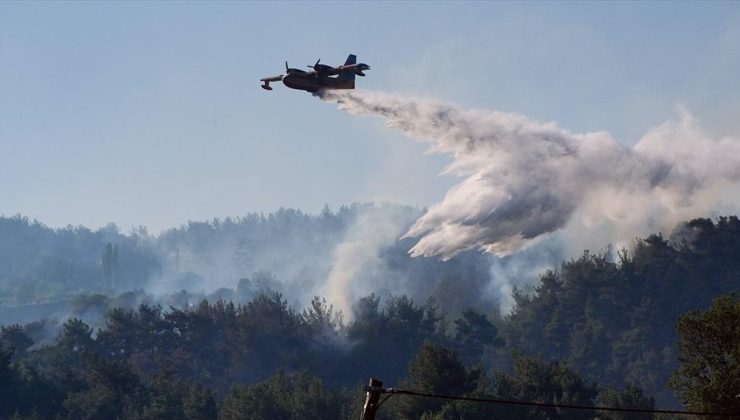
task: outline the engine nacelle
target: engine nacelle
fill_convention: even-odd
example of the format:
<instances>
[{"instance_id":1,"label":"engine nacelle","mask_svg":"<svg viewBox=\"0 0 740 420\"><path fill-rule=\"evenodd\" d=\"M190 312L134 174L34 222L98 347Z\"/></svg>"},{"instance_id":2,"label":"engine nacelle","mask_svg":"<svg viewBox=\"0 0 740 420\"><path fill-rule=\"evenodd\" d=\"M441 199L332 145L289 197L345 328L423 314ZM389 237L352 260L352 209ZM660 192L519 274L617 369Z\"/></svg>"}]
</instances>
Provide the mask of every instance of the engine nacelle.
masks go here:
<instances>
[{"instance_id":1,"label":"engine nacelle","mask_svg":"<svg viewBox=\"0 0 740 420\"><path fill-rule=\"evenodd\" d=\"M331 73L335 70L332 66L321 64L317 64L313 66L313 69L318 73L327 74Z\"/></svg>"}]
</instances>

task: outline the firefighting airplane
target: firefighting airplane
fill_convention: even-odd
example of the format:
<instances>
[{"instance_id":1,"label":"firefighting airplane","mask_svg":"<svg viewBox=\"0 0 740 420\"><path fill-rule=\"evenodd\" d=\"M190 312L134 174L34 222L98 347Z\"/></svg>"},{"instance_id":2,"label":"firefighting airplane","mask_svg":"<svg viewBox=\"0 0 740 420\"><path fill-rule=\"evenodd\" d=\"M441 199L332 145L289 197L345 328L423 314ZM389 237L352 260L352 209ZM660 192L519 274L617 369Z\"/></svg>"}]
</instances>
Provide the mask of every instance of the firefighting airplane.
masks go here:
<instances>
[{"instance_id":1,"label":"firefighting airplane","mask_svg":"<svg viewBox=\"0 0 740 420\"><path fill-rule=\"evenodd\" d=\"M289 68L286 60L286 74L272 77L266 77L259 80L264 83L260 86L267 90L272 90L269 82L275 82L282 81L284 85L293 89L304 90L310 92L315 92L321 89L355 89L355 75L364 76L363 70L369 70L370 66L364 63L356 63L356 56L350 53L344 65L334 67L320 63L320 59L313 65L308 65L313 71L306 71L295 68Z\"/></svg>"}]
</instances>

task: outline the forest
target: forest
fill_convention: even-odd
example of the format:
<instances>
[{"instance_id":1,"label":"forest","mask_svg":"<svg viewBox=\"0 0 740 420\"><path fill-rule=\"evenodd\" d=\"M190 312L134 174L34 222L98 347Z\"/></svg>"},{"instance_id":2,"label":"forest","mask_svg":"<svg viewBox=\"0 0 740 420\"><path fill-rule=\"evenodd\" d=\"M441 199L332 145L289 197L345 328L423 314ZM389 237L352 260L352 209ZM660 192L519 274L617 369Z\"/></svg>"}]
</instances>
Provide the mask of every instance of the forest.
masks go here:
<instances>
[{"instance_id":1,"label":"forest","mask_svg":"<svg viewBox=\"0 0 740 420\"><path fill-rule=\"evenodd\" d=\"M541 273L531 286L515 287L511 311L500 312L498 297L485 292L490 277L488 256L470 251L448 262L409 258L404 241L388 241L363 277L379 285L373 292L355 297L350 313L343 313L314 287L330 270L333 249L365 207L360 205L310 216L295 210L205 223L191 223L155 236L140 228L124 235L113 225L95 231L82 227L52 229L19 216L0 218L0 418L136 418L257 418L358 418L365 397L361 387L373 376L388 386L431 393L579 405L653 409L657 407L728 413L740 413L740 302L735 294L740 287L740 221L734 216L686 221L666 237L658 233L636 240L631 249L588 251ZM378 412L378 418L418 419L529 418L657 418L650 414L594 412L424 399L398 395L388 400ZM413 220L415 208L390 208L398 220Z\"/></svg>"}]
</instances>

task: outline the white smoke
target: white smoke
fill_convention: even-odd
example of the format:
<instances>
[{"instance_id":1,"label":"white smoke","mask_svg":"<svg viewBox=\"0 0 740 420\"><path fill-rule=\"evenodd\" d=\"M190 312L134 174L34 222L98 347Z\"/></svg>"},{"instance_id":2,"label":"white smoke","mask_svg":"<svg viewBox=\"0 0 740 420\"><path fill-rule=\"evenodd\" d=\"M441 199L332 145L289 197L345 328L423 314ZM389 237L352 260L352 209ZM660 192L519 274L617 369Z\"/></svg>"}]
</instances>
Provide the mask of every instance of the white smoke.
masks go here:
<instances>
[{"instance_id":1,"label":"white smoke","mask_svg":"<svg viewBox=\"0 0 740 420\"><path fill-rule=\"evenodd\" d=\"M380 255L381 250L393 244L408 224L407 220L392 212L389 208L373 206L358 214L333 252L331 268L327 281L319 293L332 303L342 312L344 319L352 319L352 303L358 298L376 291L382 287L383 260ZM361 279L373 279L376 284L368 284Z\"/></svg>"},{"instance_id":2,"label":"white smoke","mask_svg":"<svg viewBox=\"0 0 740 420\"><path fill-rule=\"evenodd\" d=\"M722 200L734 202L739 198L725 196L740 181L740 142L737 137L712 138L703 133L689 113L682 109L677 120L667 122L651 130L633 148L620 145L606 132L575 134L558 127L555 123L540 123L515 114L484 110L465 110L453 105L430 100L357 90L320 93L323 99L337 103L340 109L356 114L384 116L387 126L399 129L413 139L430 144L430 152L449 154L455 159L443 172L464 178L410 228L404 236L420 238L410 251L413 256L437 256L448 259L465 250L478 248L503 257L541 240L556 231L562 230L563 236L574 241L571 246L584 246L597 234L598 242L590 245L599 248L607 243L623 244L657 229L669 229L682 220L705 215Z\"/></svg>"}]
</instances>

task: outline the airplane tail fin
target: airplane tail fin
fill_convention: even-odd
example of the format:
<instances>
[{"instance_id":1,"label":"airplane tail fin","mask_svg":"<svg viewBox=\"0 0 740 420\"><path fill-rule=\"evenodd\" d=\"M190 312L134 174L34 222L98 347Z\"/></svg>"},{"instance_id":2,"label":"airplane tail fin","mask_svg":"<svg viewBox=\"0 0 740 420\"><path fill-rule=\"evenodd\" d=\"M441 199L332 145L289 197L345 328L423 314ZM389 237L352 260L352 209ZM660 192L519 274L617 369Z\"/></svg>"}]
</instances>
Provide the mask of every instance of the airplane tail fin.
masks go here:
<instances>
[{"instance_id":1,"label":"airplane tail fin","mask_svg":"<svg viewBox=\"0 0 740 420\"><path fill-rule=\"evenodd\" d=\"M340 73L341 74L337 77L341 80L349 80L354 81L355 79L355 72L353 71L345 71ZM344 64L345 66L348 65L356 64L356 55L352 54L349 54Z\"/></svg>"}]
</instances>

